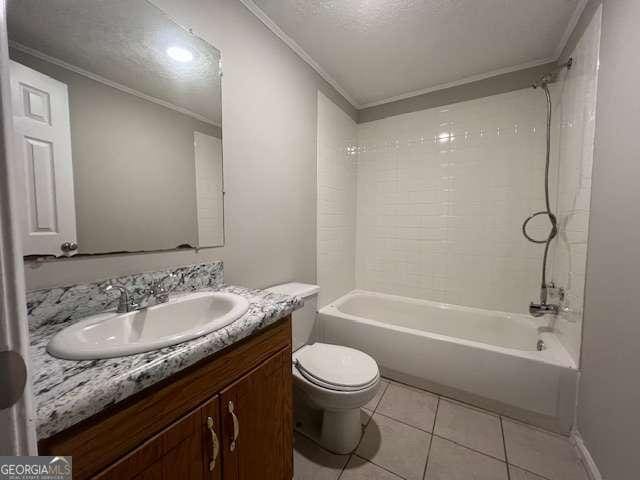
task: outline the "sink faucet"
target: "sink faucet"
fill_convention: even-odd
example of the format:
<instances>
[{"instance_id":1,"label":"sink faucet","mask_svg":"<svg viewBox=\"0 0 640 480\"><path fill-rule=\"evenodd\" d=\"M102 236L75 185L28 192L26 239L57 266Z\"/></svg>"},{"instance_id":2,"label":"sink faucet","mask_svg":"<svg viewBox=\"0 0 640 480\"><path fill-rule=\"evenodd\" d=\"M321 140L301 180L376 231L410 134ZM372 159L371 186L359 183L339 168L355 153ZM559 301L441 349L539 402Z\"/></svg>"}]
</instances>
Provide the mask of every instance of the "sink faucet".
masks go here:
<instances>
[{"instance_id":1,"label":"sink faucet","mask_svg":"<svg viewBox=\"0 0 640 480\"><path fill-rule=\"evenodd\" d=\"M116 290L120 292L119 300L116 311L118 313L126 313L130 312L139 308L139 305L134 303L130 300L128 292L126 288L122 286L118 285L109 284L104 288L104 292L106 293L112 290Z\"/></svg>"},{"instance_id":2,"label":"sink faucet","mask_svg":"<svg viewBox=\"0 0 640 480\"><path fill-rule=\"evenodd\" d=\"M146 295L139 303L134 303L130 298L129 293L125 287L118 285L109 284L104 289L105 293L115 289L120 292L119 300L116 313L127 313L135 310L139 310L155 304L159 304L168 302L170 294L177 285L170 288L163 287L163 283L168 279L178 277L174 274L169 274L158 281L152 283L150 287L143 293Z\"/></svg>"}]
</instances>

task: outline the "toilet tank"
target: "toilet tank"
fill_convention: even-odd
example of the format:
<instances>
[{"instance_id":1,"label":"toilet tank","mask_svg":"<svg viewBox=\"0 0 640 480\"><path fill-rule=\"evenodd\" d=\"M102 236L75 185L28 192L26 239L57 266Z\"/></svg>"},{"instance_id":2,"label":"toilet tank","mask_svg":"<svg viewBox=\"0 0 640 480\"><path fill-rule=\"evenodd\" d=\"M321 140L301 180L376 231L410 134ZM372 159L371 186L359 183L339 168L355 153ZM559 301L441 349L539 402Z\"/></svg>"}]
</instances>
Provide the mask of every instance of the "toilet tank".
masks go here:
<instances>
[{"instance_id":1,"label":"toilet tank","mask_svg":"<svg viewBox=\"0 0 640 480\"><path fill-rule=\"evenodd\" d=\"M292 342L294 351L305 345L313 340L317 313L317 299L320 288L316 285L293 282L270 287L265 290L269 292L301 297L304 301L304 306L292 313Z\"/></svg>"}]
</instances>

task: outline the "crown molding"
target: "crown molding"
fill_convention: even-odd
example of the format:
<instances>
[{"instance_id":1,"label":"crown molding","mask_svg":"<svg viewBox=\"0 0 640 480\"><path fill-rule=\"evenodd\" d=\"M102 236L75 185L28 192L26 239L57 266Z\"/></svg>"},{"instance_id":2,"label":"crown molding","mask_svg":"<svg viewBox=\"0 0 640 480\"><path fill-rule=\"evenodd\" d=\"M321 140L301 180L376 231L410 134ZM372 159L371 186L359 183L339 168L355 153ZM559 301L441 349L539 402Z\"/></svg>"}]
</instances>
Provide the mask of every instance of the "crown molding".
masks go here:
<instances>
[{"instance_id":1,"label":"crown molding","mask_svg":"<svg viewBox=\"0 0 640 480\"><path fill-rule=\"evenodd\" d=\"M554 52L553 56L513 66L463 78L459 80L436 85L423 89L417 90L367 103L359 103L332 77L292 38L287 34L252 0L240 0L243 5L303 60L309 65L326 81L348 101L357 110L393 102L436 91L490 78L496 76L557 61L568 41L586 5L589 0L580 0L560 41Z\"/></svg>"},{"instance_id":2,"label":"crown molding","mask_svg":"<svg viewBox=\"0 0 640 480\"><path fill-rule=\"evenodd\" d=\"M251 0L240 0L241 3L269 29L300 57L304 61L310 66L326 81L337 91L355 108L359 108L359 105L348 92L312 58L299 44L288 35L259 7Z\"/></svg>"},{"instance_id":3,"label":"crown molding","mask_svg":"<svg viewBox=\"0 0 640 480\"><path fill-rule=\"evenodd\" d=\"M481 74L471 76L451 82L439 84L427 88L409 92L377 101L364 104L358 106L359 110L389 103L429 93L445 89L463 85L482 80L542 65L556 61L556 58L550 57L525 63L510 67L495 70Z\"/></svg>"},{"instance_id":4,"label":"crown molding","mask_svg":"<svg viewBox=\"0 0 640 480\"><path fill-rule=\"evenodd\" d=\"M221 125L202 115L164 100L146 94L88 71L59 59L48 55L40 51L11 40L10 39L9 44L10 47L22 52L63 68L120 91L175 111L182 114L189 116L208 124L221 128Z\"/></svg>"}]
</instances>

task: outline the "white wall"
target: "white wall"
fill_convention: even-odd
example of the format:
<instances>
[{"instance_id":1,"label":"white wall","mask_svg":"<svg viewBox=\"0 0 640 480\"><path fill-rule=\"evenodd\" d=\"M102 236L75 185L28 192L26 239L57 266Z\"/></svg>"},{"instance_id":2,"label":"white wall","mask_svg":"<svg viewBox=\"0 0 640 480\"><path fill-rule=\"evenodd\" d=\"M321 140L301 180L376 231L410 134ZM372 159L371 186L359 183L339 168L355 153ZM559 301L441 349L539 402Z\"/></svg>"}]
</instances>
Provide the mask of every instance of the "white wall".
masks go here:
<instances>
[{"instance_id":1,"label":"white wall","mask_svg":"<svg viewBox=\"0 0 640 480\"><path fill-rule=\"evenodd\" d=\"M640 41L640 3L636 0L603 1L594 161L584 318L581 377L578 405L578 427L604 478L610 480L636 479L640 470L640 416L637 409L640 404L640 289L639 285L640 271L640 141L638 131L640 123L640 64L637 60Z\"/></svg>"},{"instance_id":2,"label":"white wall","mask_svg":"<svg viewBox=\"0 0 640 480\"><path fill-rule=\"evenodd\" d=\"M317 276L321 291L319 297L319 308L355 288L355 228L356 182L357 127L354 121L322 93L318 91L318 124L317 147L318 177L318 251Z\"/></svg>"},{"instance_id":3,"label":"white wall","mask_svg":"<svg viewBox=\"0 0 640 480\"><path fill-rule=\"evenodd\" d=\"M321 90L355 117L354 109L237 0L153 0L157 5L184 26L191 28L221 51L224 70L222 102L223 112L223 134L226 244L223 248L130 255L115 255L27 265L26 272L28 289L58 285L217 259L225 261L225 278L227 282L254 287L261 287L289 280L316 282L316 151L317 89Z\"/></svg>"},{"instance_id":4,"label":"white wall","mask_svg":"<svg viewBox=\"0 0 640 480\"><path fill-rule=\"evenodd\" d=\"M555 87L556 92L553 113L558 122L554 134L559 135L558 148L553 157L557 172L556 210L559 226L559 235L553 242L550 254L550 277L557 285L566 288L566 301L569 311L561 313L556 324L559 338L572 356L575 363L579 364L584 298L585 275L594 144L599 49L601 26L601 9L598 9L576 46L570 54L574 62L571 69L563 73Z\"/></svg>"},{"instance_id":5,"label":"white wall","mask_svg":"<svg viewBox=\"0 0 640 480\"><path fill-rule=\"evenodd\" d=\"M356 283L358 288L470 306L514 312L526 312L529 302L539 297L541 246L527 242L520 231L521 223L530 213L544 209L545 101L541 91L527 89L397 116L359 125ZM531 230L543 239L548 229L542 221L539 227Z\"/></svg>"}]
</instances>

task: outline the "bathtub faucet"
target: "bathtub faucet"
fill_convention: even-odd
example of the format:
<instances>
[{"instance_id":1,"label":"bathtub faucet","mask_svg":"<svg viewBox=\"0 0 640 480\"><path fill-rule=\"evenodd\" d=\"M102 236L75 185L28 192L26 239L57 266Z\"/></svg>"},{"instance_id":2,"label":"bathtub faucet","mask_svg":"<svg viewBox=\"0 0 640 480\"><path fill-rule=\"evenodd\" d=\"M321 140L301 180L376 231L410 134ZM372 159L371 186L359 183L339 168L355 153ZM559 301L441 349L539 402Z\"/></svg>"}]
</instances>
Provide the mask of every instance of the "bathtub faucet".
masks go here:
<instances>
[{"instance_id":1,"label":"bathtub faucet","mask_svg":"<svg viewBox=\"0 0 640 480\"><path fill-rule=\"evenodd\" d=\"M531 302L529 308L529 312L532 316L537 318L547 314L557 315L560 309L558 305L549 304L543 303L538 304Z\"/></svg>"},{"instance_id":2,"label":"bathtub faucet","mask_svg":"<svg viewBox=\"0 0 640 480\"><path fill-rule=\"evenodd\" d=\"M541 286L540 303L531 302L529 308L529 313L534 317L540 317L544 315L549 314L556 316L558 315L565 300L565 290L561 287L556 287L553 282ZM550 304L547 300L551 300Z\"/></svg>"}]
</instances>

